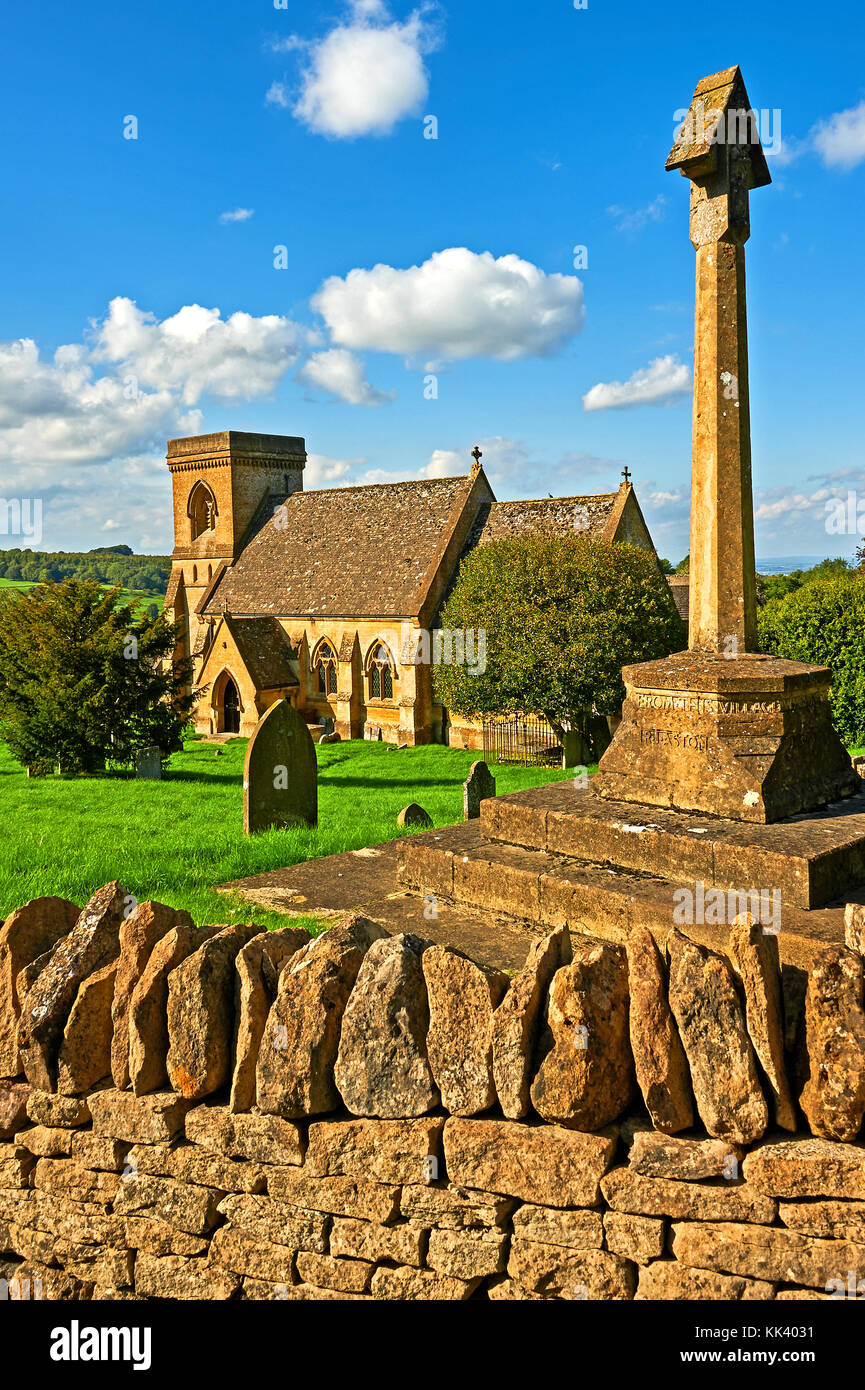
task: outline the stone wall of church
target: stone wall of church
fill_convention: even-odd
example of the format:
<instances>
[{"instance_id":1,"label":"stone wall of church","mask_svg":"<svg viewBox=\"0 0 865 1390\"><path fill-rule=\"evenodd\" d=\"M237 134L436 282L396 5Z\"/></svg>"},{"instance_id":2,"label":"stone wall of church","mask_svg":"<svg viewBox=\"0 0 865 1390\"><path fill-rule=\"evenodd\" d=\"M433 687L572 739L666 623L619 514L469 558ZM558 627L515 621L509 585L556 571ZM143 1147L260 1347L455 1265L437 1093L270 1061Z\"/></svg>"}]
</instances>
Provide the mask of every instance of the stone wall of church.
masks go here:
<instances>
[{"instance_id":1,"label":"stone wall of church","mask_svg":"<svg viewBox=\"0 0 865 1390\"><path fill-rule=\"evenodd\" d=\"M115 882L98 891L82 911L58 899L40 899L12 914L0 931L0 1168L0 1287L14 1298L330 1300L800 1299L856 1297L865 1273L865 1030L862 1019L861 921L851 916L851 947L828 949L810 972L797 1066L784 1062L772 951L747 931L738 945L738 973L683 937L666 965L650 942L636 936L627 947L570 938L565 928L538 939L514 978L412 936L392 936L365 918L346 918L314 942L297 929L262 934L253 926L193 928L185 913L133 899Z\"/></svg>"}]
</instances>

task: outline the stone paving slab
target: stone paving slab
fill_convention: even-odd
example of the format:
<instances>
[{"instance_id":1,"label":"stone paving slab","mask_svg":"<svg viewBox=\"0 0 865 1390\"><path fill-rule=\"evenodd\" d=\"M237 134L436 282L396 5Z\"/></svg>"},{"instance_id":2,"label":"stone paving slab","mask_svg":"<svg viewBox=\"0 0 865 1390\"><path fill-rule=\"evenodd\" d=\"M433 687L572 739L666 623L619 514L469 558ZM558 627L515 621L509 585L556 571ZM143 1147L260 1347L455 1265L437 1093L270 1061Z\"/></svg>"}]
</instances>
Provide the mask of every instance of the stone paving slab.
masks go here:
<instances>
[{"instance_id":1,"label":"stone paving slab","mask_svg":"<svg viewBox=\"0 0 865 1390\"><path fill-rule=\"evenodd\" d=\"M441 831L432 831L360 850L329 856L220 885L218 891L238 894L260 908L284 912L289 916L337 917L354 910L382 924L389 932L406 932L462 950L478 962L509 971L519 971L540 931L538 924L445 900L445 886L450 899L452 883L423 890L436 896L437 919L424 915L432 909L423 897L401 888L397 884L398 846L412 841L435 843ZM477 820L466 825L480 839Z\"/></svg>"}]
</instances>

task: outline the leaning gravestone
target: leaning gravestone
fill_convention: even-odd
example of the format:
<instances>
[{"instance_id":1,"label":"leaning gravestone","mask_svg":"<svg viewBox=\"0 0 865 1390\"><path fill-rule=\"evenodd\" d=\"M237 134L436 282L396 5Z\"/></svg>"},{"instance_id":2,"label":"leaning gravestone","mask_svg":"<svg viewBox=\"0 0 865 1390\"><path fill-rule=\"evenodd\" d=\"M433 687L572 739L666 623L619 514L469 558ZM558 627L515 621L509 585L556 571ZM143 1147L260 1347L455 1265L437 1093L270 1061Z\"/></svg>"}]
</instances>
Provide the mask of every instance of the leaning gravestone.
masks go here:
<instances>
[{"instance_id":1,"label":"leaning gravestone","mask_svg":"<svg viewBox=\"0 0 865 1390\"><path fill-rule=\"evenodd\" d=\"M480 803L485 800L496 796L496 783L485 761L476 761L471 767L469 775L464 784L464 817L466 821L480 817Z\"/></svg>"},{"instance_id":2,"label":"leaning gravestone","mask_svg":"<svg viewBox=\"0 0 865 1390\"><path fill-rule=\"evenodd\" d=\"M162 775L161 758L161 750L157 747L148 747L141 750L136 756L135 771L136 779L161 780Z\"/></svg>"},{"instance_id":3,"label":"leaning gravestone","mask_svg":"<svg viewBox=\"0 0 865 1390\"><path fill-rule=\"evenodd\" d=\"M318 819L317 796L317 763L315 745L305 722L296 709L287 700L280 700L271 707L257 725L247 748L244 772L244 832L250 834L271 828L285 828L300 824L315 826Z\"/></svg>"}]
</instances>

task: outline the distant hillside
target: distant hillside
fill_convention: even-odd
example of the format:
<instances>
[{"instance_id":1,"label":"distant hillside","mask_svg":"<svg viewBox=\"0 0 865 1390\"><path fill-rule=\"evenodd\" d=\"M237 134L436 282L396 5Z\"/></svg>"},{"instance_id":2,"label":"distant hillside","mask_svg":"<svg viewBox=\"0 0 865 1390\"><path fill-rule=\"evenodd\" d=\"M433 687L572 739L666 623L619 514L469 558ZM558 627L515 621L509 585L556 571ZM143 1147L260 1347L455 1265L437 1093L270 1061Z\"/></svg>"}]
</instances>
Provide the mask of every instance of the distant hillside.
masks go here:
<instances>
[{"instance_id":1,"label":"distant hillside","mask_svg":"<svg viewBox=\"0 0 865 1390\"><path fill-rule=\"evenodd\" d=\"M29 583L56 582L67 578L94 579L104 584L119 585L128 590L161 596L165 593L171 568L171 561L169 556L135 555L128 545L98 548L85 553L67 552L35 552L28 549L0 550L0 579Z\"/></svg>"}]
</instances>

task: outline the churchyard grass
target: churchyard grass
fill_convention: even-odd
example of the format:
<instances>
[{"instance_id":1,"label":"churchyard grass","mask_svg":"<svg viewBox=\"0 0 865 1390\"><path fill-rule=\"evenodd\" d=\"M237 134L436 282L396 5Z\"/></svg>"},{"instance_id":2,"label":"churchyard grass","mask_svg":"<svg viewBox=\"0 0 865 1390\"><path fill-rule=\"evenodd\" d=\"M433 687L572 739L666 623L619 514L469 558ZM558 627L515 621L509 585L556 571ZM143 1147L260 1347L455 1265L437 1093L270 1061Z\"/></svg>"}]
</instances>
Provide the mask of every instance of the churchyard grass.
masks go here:
<instances>
[{"instance_id":1,"label":"churchyard grass","mask_svg":"<svg viewBox=\"0 0 865 1390\"><path fill-rule=\"evenodd\" d=\"M268 928L287 925L285 915L262 911L213 891L217 884L303 861L396 838L398 811L415 800L427 810L437 827L462 820L462 785L478 753L431 746L398 751L385 744L357 741L319 747L319 826L315 829L273 830L248 838L242 832L242 775L247 740L237 738L219 746L193 738L171 758L163 782L136 780L132 774L31 779L0 745L0 815L4 829L0 849L0 916L36 896L60 895L81 904L101 885L116 878L139 900L150 898L190 911L197 924L253 920ZM574 776L557 769L494 766L499 794Z\"/></svg>"}]
</instances>

